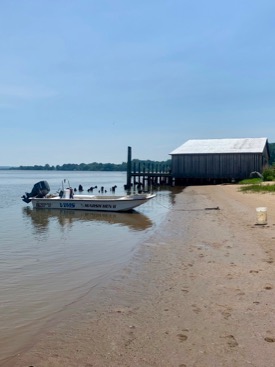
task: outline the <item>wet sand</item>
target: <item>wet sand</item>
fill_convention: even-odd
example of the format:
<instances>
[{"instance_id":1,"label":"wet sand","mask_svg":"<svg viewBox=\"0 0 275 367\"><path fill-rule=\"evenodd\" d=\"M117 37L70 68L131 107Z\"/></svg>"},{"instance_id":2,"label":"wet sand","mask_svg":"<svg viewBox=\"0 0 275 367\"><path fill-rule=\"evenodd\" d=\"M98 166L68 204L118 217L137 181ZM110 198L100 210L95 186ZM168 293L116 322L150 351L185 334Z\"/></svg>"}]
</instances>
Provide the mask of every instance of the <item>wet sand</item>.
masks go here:
<instances>
[{"instance_id":1,"label":"wet sand","mask_svg":"<svg viewBox=\"0 0 275 367\"><path fill-rule=\"evenodd\" d=\"M239 367L249 366L270 367L275 359L275 323L274 319L275 299L274 283L275 251L275 196L268 194L244 194L239 192L237 185L189 187L176 196L176 202L161 229L134 254L132 261L103 288L93 290L80 301L70 305L56 320L37 336L36 340L17 356L1 365L7 367L108 367L145 367L149 366L182 367L204 367L208 366ZM268 225L256 225L256 207L268 207Z\"/></svg>"}]
</instances>

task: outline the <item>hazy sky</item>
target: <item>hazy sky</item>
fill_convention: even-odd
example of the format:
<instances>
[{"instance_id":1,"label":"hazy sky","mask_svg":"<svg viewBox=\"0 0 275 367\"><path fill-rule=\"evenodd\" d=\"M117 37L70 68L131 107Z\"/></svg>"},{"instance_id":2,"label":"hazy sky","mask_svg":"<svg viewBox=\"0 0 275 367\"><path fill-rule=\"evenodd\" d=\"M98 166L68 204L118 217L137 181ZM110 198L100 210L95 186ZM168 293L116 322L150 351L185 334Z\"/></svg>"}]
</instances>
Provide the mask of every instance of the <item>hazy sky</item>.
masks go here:
<instances>
[{"instance_id":1,"label":"hazy sky","mask_svg":"<svg viewBox=\"0 0 275 367\"><path fill-rule=\"evenodd\" d=\"M0 102L1 124L0 165L23 165L103 162L120 163L127 160L127 147L131 145L133 158L157 160L166 160L170 158L169 153L189 139L267 137L270 142L275 142L275 2L271 0L164 0L1 0L0 5Z\"/></svg>"}]
</instances>

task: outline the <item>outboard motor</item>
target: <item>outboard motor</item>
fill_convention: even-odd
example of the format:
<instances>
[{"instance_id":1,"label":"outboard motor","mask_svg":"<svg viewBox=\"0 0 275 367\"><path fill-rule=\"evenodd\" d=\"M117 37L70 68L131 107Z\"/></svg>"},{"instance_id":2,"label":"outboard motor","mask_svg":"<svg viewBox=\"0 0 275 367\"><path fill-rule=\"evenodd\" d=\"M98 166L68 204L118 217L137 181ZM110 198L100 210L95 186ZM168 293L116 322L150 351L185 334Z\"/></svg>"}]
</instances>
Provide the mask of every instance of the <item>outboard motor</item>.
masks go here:
<instances>
[{"instance_id":1,"label":"outboard motor","mask_svg":"<svg viewBox=\"0 0 275 367\"><path fill-rule=\"evenodd\" d=\"M33 197L43 198L44 197L50 192L50 187L47 181L40 181L34 185L32 190L31 193L24 193L26 194L22 196L22 200L27 203L29 203L31 202L30 198Z\"/></svg>"}]
</instances>

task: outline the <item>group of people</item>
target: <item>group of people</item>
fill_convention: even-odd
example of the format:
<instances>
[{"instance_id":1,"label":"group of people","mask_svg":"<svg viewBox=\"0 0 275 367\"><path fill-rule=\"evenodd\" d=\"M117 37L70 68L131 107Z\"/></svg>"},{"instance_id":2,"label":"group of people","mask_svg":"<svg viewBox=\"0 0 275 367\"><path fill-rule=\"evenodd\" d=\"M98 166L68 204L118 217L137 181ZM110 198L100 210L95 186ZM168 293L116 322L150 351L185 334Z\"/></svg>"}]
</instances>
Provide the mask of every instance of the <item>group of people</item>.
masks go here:
<instances>
[{"instance_id":1,"label":"group of people","mask_svg":"<svg viewBox=\"0 0 275 367\"><path fill-rule=\"evenodd\" d=\"M86 191L90 192L94 192L92 191L98 188L98 186L92 186ZM105 186L101 186L99 192L100 193L107 193L107 190L103 187ZM114 194L117 187L117 185L115 185L111 187L110 190ZM82 185L81 184L78 186L78 190L80 192L83 192L84 190ZM78 191L77 190L76 188L74 188L74 192Z\"/></svg>"}]
</instances>

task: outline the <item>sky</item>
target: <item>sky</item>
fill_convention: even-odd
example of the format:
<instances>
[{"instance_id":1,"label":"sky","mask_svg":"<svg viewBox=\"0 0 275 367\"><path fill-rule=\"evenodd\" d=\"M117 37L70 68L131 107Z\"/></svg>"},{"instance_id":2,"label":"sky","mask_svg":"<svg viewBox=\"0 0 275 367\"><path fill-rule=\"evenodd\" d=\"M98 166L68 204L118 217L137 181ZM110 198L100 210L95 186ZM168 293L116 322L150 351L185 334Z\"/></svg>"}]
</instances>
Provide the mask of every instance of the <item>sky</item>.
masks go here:
<instances>
[{"instance_id":1,"label":"sky","mask_svg":"<svg viewBox=\"0 0 275 367\"><path fill-rule=\"evenodd\" d=\"M190 139L241 138L266 137L270 143L275 142L275 21L275 2L271 0L138 0L0 0L0 166L41 165L61 165L67 163L121 163L126 161L128 146L132 147L132 158L159 161L170 159L169 153Z\"/></svg>"}]
</instances>

